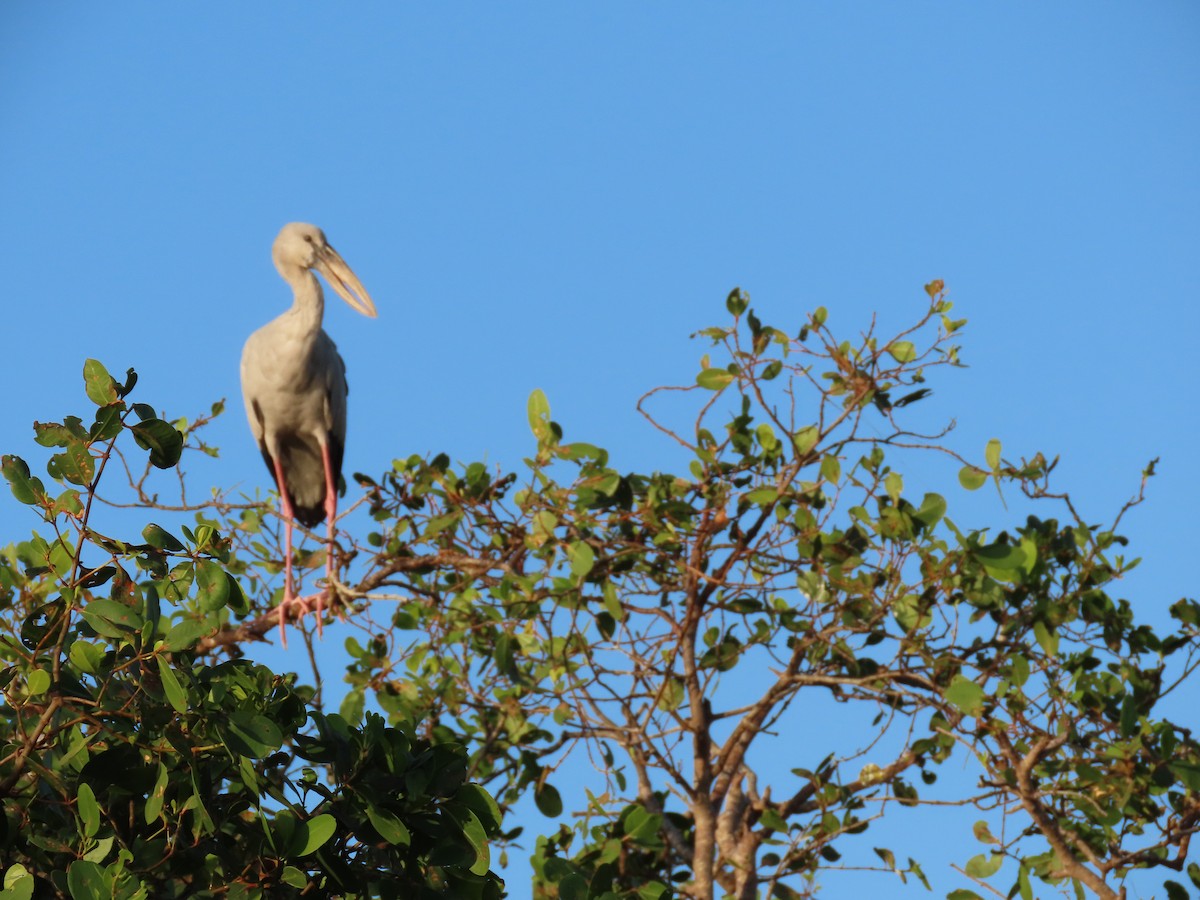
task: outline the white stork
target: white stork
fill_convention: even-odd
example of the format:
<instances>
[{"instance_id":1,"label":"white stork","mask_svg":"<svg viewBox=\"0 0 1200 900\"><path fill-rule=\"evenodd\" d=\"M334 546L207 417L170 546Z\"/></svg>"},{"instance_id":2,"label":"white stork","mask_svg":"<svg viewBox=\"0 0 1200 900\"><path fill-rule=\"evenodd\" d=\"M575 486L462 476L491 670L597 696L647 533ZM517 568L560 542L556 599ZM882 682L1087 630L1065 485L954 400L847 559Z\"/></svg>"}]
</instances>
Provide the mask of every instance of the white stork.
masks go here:
<instances>
[{"instance_id":1,"label":"white stork","mask_svg":"<svg viewBox=\"0 0 1200 900\"><path fill-rule=\"evenodd\" d=\"M312 527L327 519L326 591L334 584L334 543L337 494L346 434L347 388L344 363L322 325L324 302L322 289L312 270L318 271L347 303L365 316L376 317L376 308L358 278L315 225L292 222L282 228L273 245L273 261L282 278L291 286L295 297L291 308L249 336L241 360L241 380L248 421L279 491L285 528L285 586L278 613L282 646L286 648L286 624L293 606L299 607L299 617L309 610L309 601L294 596L292 570L293 521ZM313 597L320 632L324 590Z\"/></svg>"}]
</instances>

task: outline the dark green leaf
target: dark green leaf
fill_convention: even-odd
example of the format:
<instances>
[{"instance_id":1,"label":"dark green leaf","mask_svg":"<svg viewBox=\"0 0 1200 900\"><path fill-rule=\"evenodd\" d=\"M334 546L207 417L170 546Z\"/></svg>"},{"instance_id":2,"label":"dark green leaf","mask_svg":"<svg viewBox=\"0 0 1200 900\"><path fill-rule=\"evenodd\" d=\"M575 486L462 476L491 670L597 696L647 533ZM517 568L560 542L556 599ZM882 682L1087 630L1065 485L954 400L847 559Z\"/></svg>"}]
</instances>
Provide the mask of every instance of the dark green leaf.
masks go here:
<instances>
[{"instance_id":1,"label":"dark green leaf","mask_svg":"<svg viewBox=\"0 0 1200 900\"><path fill-rule=\"evenodd\" d=\"M160 550L179 552L185 549L184 545L176 538L158 525L151 523L144 528L142 534L147 544Z\"/></svg>"},{"instance_id":2,"label":"dark green leaf","mask_svg":"<svg viewBox=\"0 0 1200 900\"><path fill-rule=\"evenodd\" d=\"M181 455L184 442L183 435L168 423L160 419L152 418L131 426L132 431L139 446L150 451L150 462L158 468L171 468L177 464Z\"/></svg>"},{"instance_id":3,"label":"dark green leaf","mask_svg":"<svg viewBox=\"0 0 1200 900\"><path fill-rule=\"evenodd\" d=\"M177 713L184 716L188 711L188 706L186 694L170 663L165 656L159 655L157 659L158 670L167 700Z\"/></svg>"},{"instance_id":4,"label":"dark green leaf","mask_svg":"<svg viewBox=\"0 0 1200 900\"><path fill-rule=\"evenodd\" d=\"M229 580L221 566L206 559L195 564L195 574L197 590L197 598L199 610L203 613L211 613L223 608L228 600L230 589Z\"/></svg>"},{"instance_id":5,"label":"dark green leaf","mask_svg":"<svg viewBox=\"0 0 1200 900\"><path fill-rule=\"evenodd\" d=\"M127 638L130 634L139 632L143 624L143 618L139 612L120 602L101 598L93 598L83 610L84 618L97 634L112 638Z\"/></svg>"},{"instance_id":6,"label":"dark green leaf","mask_svg":"<svg viewBox=\"0 0 1200 900\"><path fill-rule=\"evenodd\" d=\"M177 652L191 648L208 629L203 621L194 619L184 619L175 625L167 632L164 642L165 649L172 652Z\"/></svg>"},{"instance_id":7,"label":"dark green leaf","mask_svg":"<svg viewBox=\"0 0 1200 900\"><path fill-rule=\"evenodd\" d=\"M67 875L67 883L72 900L111 900L111 893L108 888L103 869L96 863L86 860L76 860L68 866Z\"/></svg>"},{"instance_id":8,"label":"dark green leaf","mask_svg":"<svg viewBox=\"0 0 1200 900\"><path fill-rule=\"evenodd\" d=\"M558 790L548 783L542 783L535 791L535 802L540 812L547 817L555 818L562 814L563 806Z\"/></svg>"}]
</instances>

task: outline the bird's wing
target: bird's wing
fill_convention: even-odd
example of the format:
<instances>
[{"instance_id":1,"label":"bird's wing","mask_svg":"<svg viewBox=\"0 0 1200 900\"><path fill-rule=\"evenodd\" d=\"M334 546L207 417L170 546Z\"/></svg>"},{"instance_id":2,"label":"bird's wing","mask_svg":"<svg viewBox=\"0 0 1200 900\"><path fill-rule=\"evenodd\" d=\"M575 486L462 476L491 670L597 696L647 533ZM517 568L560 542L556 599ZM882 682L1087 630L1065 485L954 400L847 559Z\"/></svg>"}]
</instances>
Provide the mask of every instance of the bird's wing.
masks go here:
<instances>
[{"instance_id":1,"label":"bird's wing","mask_svg":"<svg viewBox=\"0 0 1200 900\"><path fill-rule=\"evenodd\" d=\"M347 405L348 387L345 371L345 365L332 340L323 330L319 336L314 355L316 370L324 380L326 431L329 444L333 471L336 477L340 479L347 425Z\"/></svg>"}]
</instances>

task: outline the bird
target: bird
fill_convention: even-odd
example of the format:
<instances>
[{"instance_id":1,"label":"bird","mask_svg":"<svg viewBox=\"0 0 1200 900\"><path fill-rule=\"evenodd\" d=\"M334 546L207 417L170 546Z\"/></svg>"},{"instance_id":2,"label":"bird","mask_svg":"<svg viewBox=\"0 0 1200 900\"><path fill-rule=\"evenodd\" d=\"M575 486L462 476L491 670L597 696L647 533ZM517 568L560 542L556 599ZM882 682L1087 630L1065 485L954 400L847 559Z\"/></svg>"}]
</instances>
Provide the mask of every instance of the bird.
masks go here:
<instances>
[{"instance_id":1,"label":"bird","mask_svg":"<svg viewBox=\"0 0 1200 900\"><path fill-rule=\"evenodd\" d=\"M310 529L327 520L326 591L333 590L335 519L346 432L348 390L344 363L333 341L323 329L324 295L315 271L355 310L371 319L377 316L375 305L357 276L328 242L322 230L312 224L291 222L283 227L273 243L272 256L275 267L294 292L293 304L288 310L251 334L244 345L239 372L249 426L278 489L285 531L284 596L277 608L282 647L286 648L286 623L294 606L299 608L299 618L309 611L309 600L295 597L292 569L293 524L298 521ZM320 635L323 590L313 597Z\"/></svg>"}]
</instances>

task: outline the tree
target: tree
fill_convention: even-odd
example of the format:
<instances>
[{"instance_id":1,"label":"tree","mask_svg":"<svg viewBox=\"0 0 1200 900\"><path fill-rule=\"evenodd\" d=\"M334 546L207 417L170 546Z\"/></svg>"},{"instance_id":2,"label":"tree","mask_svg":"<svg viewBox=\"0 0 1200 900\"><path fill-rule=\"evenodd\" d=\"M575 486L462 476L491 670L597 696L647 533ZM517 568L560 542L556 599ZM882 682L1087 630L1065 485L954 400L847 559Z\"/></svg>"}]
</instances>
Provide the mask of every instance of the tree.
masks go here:
<instances>
[{"instance_id":1,"label":"tree","mask_svg":"<svg viewBox=\"0 0 1200 900\"><path fill-rule=\"evenodd\" d=\"M464 746L419 738L410 723L387 725L377 713L350 723L313 705L313 691L234 654L218 663L210 637L232 616L246 615L253 607L231 571L240 571L227 538L206 521L181 529L181 539L152 522L135 541L102 533L93 526L98 486L121 449L133 441L148 452L149 466L171 468L180 459L185 437L144 404L127 401L137 378L119 384L94 360L83 369L89 398L97 405L92 425L77 417L35 426L38 443L55 449L46 471L66 489L53 495L20 457L4 456L3 473L17 499L40 513L45 531L0 553L0 678L5 702L0 722L1 859L5 900L49 896L74 898L360 896L499 898L502 883L489 869L488 836L496 834L501 820L494 799L467 778L468 757Z\"/></svg>"},{"instance_id":2,"label":"tree","mask_svg":"<svg viewBox=\"0 0 1200 900\"><path fill-rule=\"evenodd\" d=\"M823 874L881 818L943 799L939 766L967 758L977 769L973 788L956 785L952 801L979 809L974 835L983 846L960 870L988 891L1032 897L1039 884L1118 897L1136 869L1200 870L1186 862L1191 836L1200 822L1200 749L1189 729L1156 712L1162 698L1193 677L1200 647L1200 605L1181 599L1171 610L1178 626L1165 637L1135 621L1129 602L1109 595L1117 580L1138 562L1126 557L1118 526L1143 489L1103 527L1083 521L1070 497L1051 483L1054 462L1038 454L1009 459L998 440L970 463L946 439L916 433L904 422L935 373L959 364L953 343L963 325L936 281L919 321L889 339L876 336L874 325L852 342L835 336L825 310L815 310L795 333L761 323L739 290L727 299L730 322L699 334L713 344L693 384L651 391L638 405L652 424L678 445L686 474L623 472L593 443L567 442L539 390L529 400L536 449L519 477L443 457L398 459L381 477L355 476L374 524L362 539L343 539L339 571L353 560L351 583L336 586L351 620L369 623L381 595L398 601L367 642L349 641L348 692L339 717L313 712L314 738L306 737L296 688L271 707L263 689L247 721L282 724L259 748L234 735L233 752L267 749L280 782L301 784L328 804L343 769L287 782L291 757L318 747L335 759L330 734L355 736L365 747L388 733L380 719L362 715L371 700L396 730L388 740L462 760L453 780L379 824L368 802L336 818L321 862L291 877L329 877L372 822L376 846L401 858L383 861L430 883L448 871L480 892L495 886L487 872L486 836L504 845L521 829L505 832L482 787L498 799L501 810L531 792L540 810L556 818L566 807L580 816L536 841L534 891L541 898L810 897ZM207 683L236 649L274 626L268 578L278 570L278 542L261 505L232 503L226 495L201 505L183 540L149 530L144 545L110 544L87 533L85 501L50 497L18 459L4 463L15 494L56 523L66 517L80 529L78 540L14 553L0 578L20 592L10 607L13 634L46 623L35 648L14 653L14 682L26 685L16 705L25 755L4 761L26 772L27 790L47 788L26 761L40 756L42 710L74 696L62 673L84 682L72 654L74 635L119 630L120 613L92 593L102 580L176 610L116 660L136 659L140 692L162 697L163 710L208 701ZM199 448L200 421L177 431L147 410L122 406L131 383L94 394L110 382L93 367L88 393L100 408L90 433L69 421L38 440L62 448L49 473L93 494L117 426L100 424L125 414L122 427L171 466L183 441ZM939 493L908 494L899 464L928 456L955 459L968 490L991 482L1045 511L1002 529L959 530ZM796 744L798 710L818 697L860 716L861 740L849 749L811 730ZM552 782L567 753L588 752L603 766L601 790L565 799ZM412 819L448 828L459 856L437 859L414 835ZM90 540L138 574L80 567L77 547ZM874 846L878 869L925 883L920 863ZM803 762L785 773L760 763L766 746L785 744ZM249 802L246 827L227 825L234 836L286 815ZM293 805L294 822L306 821L304 847L323 808L305 801ZM126 726L141 742L153 737L154 717L128 714ZM92 776L62 784L64 809ZM165 654L191 654L180 679ZM35 618L53 591L68 588L58 606ZM161 505L132 477L144 507ZM1166 881L1168 897L1187 896L1181 883Z\"/></svg>"}]
</instances>

